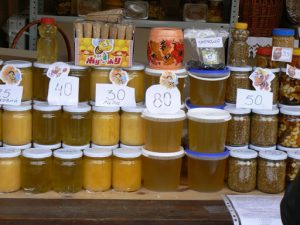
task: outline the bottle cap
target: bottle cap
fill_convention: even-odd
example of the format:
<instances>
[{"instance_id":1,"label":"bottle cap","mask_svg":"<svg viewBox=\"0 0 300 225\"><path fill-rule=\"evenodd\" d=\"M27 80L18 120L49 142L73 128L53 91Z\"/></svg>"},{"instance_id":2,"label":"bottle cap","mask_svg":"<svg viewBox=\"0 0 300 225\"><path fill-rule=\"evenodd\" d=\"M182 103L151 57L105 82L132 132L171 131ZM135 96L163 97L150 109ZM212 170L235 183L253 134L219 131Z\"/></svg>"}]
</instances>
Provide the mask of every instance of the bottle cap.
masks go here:
<instances>
[{"instance_id":1,"label":"bottle cap","mask_svg":"<svg viewBox=\"0 0 300 225\"><path fill-rule=\"evenodd\" d=\"M270 47L259 47L257 50L256 54L266 56L271 56L272 54L272 48Z\"/></svg>"},{"instance_id":2,"label":"bottle cap","mask_svg":"<svg viewBox=\"0 0 300 225\"><path fill-rule=\"evenodd\" d=\"M55 19L53 18L42 17L44 18L40 18L42 19L40 20L42 24L55 24Z\"/></svg>"},{"instance_id":3,"label":"bottle cap","mask_svg":"<svg viewBox=\"0 0 300 225\"><path fill-rule=\"evenodd\" d=\"M246 23L236 23L235 26L236 29L242 29L246 30L248 28L248 24Z\"/></svg>"}]
</instances>

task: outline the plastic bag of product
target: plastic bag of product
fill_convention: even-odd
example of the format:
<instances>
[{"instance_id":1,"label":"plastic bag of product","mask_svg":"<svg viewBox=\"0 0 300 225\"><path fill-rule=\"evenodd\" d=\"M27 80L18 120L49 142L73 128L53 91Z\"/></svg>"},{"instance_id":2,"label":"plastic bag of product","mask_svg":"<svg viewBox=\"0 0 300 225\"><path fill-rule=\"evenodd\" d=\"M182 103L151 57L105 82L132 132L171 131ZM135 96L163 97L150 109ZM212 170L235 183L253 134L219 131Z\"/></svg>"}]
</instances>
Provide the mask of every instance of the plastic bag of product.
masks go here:
<instances>
[{"instance_id":1,"label":"plastic bag of product","mask_svg":"<svg viewBox=\"0 0 300 225\"><path fill-rule=\"evenodd\" d=\"M188 67L196 69L223 69L225 66L225 50L224 45L229 35L229 34L226 30L222 29L215 30L211 29L186 29L184 32L184 37L186 41L187 48L190 49L192 59L188 63Z\"/></svg>"}]
</instances>

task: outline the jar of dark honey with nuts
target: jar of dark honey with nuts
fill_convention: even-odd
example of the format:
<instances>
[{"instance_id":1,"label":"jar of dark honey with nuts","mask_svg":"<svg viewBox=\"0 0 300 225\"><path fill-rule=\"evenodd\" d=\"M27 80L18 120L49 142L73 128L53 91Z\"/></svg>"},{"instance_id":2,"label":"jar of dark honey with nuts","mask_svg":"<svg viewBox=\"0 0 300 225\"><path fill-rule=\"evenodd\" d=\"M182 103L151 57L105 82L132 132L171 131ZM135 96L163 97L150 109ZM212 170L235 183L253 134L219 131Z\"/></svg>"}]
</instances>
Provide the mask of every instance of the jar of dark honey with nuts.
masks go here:
<instances>
[{"instance_id":1,"label":"jar of dark honey with nuts","mask_svg":"<svg viewBox=\"0 0 300 225\"><path fill-rule=\"evenodd\" d=\"M296 79L290 76L286 73L286 68L281 68L282 73L281 74L280 80L279 97L279 103L283 105L292 106L300 106L300 80L298 79Z\"/></svg>"},{"instance_id":2,"label":"jar of dark honey with nuts","mask_svg":"<svg viewBox=\"0 0 300 225\"><path fill-rule=\"evenodd\" d=\"M287 183L289 183L293 181L296 177L299 171L300 167L300 151L294 150L287 152L288 156L287 163L286 175L286 179Z\"/></svg>"}]
</instances>

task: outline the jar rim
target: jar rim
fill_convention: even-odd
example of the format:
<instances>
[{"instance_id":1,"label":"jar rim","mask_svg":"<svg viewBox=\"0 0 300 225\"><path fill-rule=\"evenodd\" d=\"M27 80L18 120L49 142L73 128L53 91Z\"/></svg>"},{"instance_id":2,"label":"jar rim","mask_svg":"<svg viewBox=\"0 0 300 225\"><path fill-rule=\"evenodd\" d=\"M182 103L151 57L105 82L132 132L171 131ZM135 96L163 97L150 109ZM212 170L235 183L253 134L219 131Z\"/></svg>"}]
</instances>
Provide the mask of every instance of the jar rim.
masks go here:
<instances>
[{"instance_id":1,"label":"jar rim","mask_svg":"<svg viewBox=\"0 0 300 225\"><path fill-rule=\"evenodd\" d=\"M300 108L296 108L291 106L287 106L280 108L280 113L285 115L300 116Z\"/></svg>"},{"instance_id":2,"label":"jar rim","mask_svg":"<svg viewBox=\"0 0 300 225\"><path fill-rule=\"evenodd\" d=\"M16 149L9 147L0 147L0 158L12 158L19 157L21 155L21 151L20 149Z\"/></svg>"},{"instance_id":3,"label":"jar rim","mask_svg":"<svg viewBox=\"0 0 300 225\"><path fill-rule=\"evenodd\" d=\"M7 65L12 65L19 69L32 67L32 62L23 60L8 60L10 61L6 61L4 64L4 66Z\"/></svg>"},{"instance_id":4,"label":"jar rim","mask_svg":"<svg viewBox=\"0 0 300 225\"><path fill-rule=\"evenodd\" d=\"M140 149L130 149L122 148L118 148L113 150L113 155L119 158L137 158L141 156L142 152L142 150Z\"/></svg>"},{"instance_id":5,"label":"jar rim","mask_svg":"<svg viewBox=\"0 0 300 225\"><path fill-rule=\"evenodd\" d=\"M160 152L155 152L147 150L144 148L142 148L142 155L148 158L156 159L161 160L167 160L178 159L183 157L185 153L183 147L181 147L181 149L179 151L173 152L164 153Z\"/></svg>"},{"instance_id":6,"label":"jar rim","mask_svg":"<svg viewBox=\"0 0 300 225\"><path fill-rule=\"evenodd\" d=\"M228 111L220 109L210 108L195 108L193 109L189 109L187 113L187 116L189 120L197 121L202 122L209 122L213 123L224 122L231 120L232 117Z\"/></svg>"},{"instance_id":7,"label":"jar rim","mask_svg":"<svg viewBox=\"0 0 300 225\"><path fill-rule=\"evenodd\" d=\"M120 107L113 107L97 106L92 106L92 110L96 112L104 112L102 113L108 112L112 113L114 112L118 112L120 111Z\"/></svg>"},{"instance_id":8,"label":"jar rim","mask_svg":"<svg viewBox=\"0 0 300 225\"><path fill-rule=\"evenodd\" d=\"M231 150L230 152L230 156L233 157L241 159L253 159L257 158L258 154L256 151L249 149L245 150L247 149L234 149L236 150Z\"/></svg>"},{"instance_id":9,"label":"jar rim","mask_svg":"<svg viewBox=\"0 0 300 225\"><path fill-rule=\"evenodd\" d=\"M23 103L20 105L4 105L3 108L4 110L9 111L27 111L32 109L32 105L23 104Z\"/></svg>"},{"instance_id":10,"label":"jar rim","mask_svg":"<svg viewBox=\"0 0 300 225\"><path fill-rule=\"evenodd\" d=\"M44 103L36 103L33 105L33 109L39 111L43 111L47 112L52 111L58 111L62 109L62 107L58 105L50 105L46 102Z\"/></svg>"},{"instance_id":11,"label":"jar rim","mask_svg":"<svg viewBox=\"0 0 300 225\"><path fill-rule=\"evenodd\" d=\"M97 145L93 143L91 145L92 148L97 149L109 149L113 150L119 148L119 144L109 146L105 146Z\"/></svg>"},{"instance_id":12,"label":"jar rim","mask_svg":"<svg viewBox=\"0 0 300 225\"><path fill-rule=\"evenodd\" d=\"M250 114L251 113L251 109L239 108L235 108L237 107L232 105L229 105L225 106L224 110L228 111L231 114L239 115L243 115Z\"/></svg>"},{"instance_id":13,"label":"jar rim","mask_svg":"<svg viewBox=\"0 0 300 225\"><path fill-rule=\"evenodd\" d=\"M77 150L65 148L66 149L59 149L54 151L53 153L54 157L62 159L74 159L81 158L83 154L84 153L80 150Z\"/></svg>"},{"instance_id":14,"label":"jar rim","mask_svg":"<svg viewBox=\"0 0 300 225\"><path fill-rule=\"evenodd\" d=\"M93 158L104 158L112 156L112 149L101 149L91 148L87 148L89 149L85 149L83 153L84 155L85 156Z\"/></svg>"},{"instance_id":15,"label":"jar rim","mask_svg":"<svg viewBox=\"0 0 300 225\"><path fill-rule=\"evenodd\" d=\"M184 111L183 110L179 110L177 113L171 114L162 114L152 113L145 109L142 113L142 118L144 118L148 120L162 122L183 121L182 120L186 119L186 115Z\"/></svg>"},{"instance_id":16,"label":"jar rim","mask_svg":"<svg viewBox=\"0 0 300 225\"><path fill-rule=\"evenodd\" d=\"M202 160L212 161L217 160L222 160L228 158L229 154L229 152L226 148L224 151L225 152L217 153L202 153L193 151L189 149L185 149L185 154L190 157L195 159Z\"/></svg>"},{"instance_id":17,"label":"jar rim","mask_svg":"<svg viewBox=\"0 0 300 225\"><path fill-rule=\"evenodd\" d=\"M265 151L260 151L259 153L259 157L264 159L271 160L283 160L287 159L287 154L282 151L276 150L267 150Z\"/></svg>"},{"instance_id":18,"label":"jar rim","mask_svg":"<svg viewBox=\"0 0 300 225\"><path fill-rule=\"evenodd\" d=\"M27 149L23 150L22 155L22 156L26 158L39 159L47 158L52 156L52 151L50 149L40 148L29 148L31 149Z\"/></svg>"},{"instance_id":19,"label":"jar rim","mask_svg":"<svg viewBox=\"0 0 300 225\"><path fill-rule=\"evenodd\" d=\"M63 105L63 109L65 112L84 113L91 111L91 106L85 103L80 103L76 105L64 106Z\"/></svg>"}]
</instances>

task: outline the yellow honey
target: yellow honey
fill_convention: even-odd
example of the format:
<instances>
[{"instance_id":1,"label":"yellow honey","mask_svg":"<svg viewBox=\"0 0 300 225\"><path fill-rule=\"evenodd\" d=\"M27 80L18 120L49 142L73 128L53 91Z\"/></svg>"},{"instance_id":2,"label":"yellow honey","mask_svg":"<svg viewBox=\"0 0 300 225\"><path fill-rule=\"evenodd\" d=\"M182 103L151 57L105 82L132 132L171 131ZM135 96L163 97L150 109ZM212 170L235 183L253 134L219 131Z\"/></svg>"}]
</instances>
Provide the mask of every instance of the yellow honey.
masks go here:
<instances>
[{"instance_id":1,"label":"yellow honey","mask_svg":"<svg viewBox=\"0 0 300 225\"><path fill-rule=\"evenodd\" d=\"M33 72L34 76L33 77L33 98L34 100L43 101L47 101L48 91L50 79L47 75L47 71L49 67L52 64L44 64L36 62L34 62L33 67Z\"/></svg>"},{"instance_id":2,"label":"yellow honey","mask_svg":"<svg viewBox=\"0 0 300 225\"><path fill-rule=\"evenodd\" d=\"M109 78L109 74L112 68L106 67L93 67L90 74L90 100L95 101L96 88L96 84L110 84L111 82Z\"/></svg>"}]
</instances>

